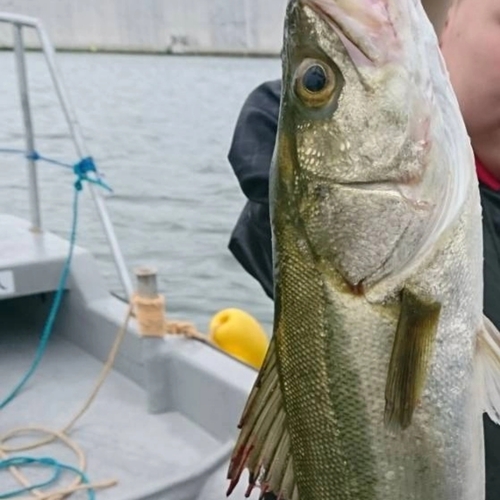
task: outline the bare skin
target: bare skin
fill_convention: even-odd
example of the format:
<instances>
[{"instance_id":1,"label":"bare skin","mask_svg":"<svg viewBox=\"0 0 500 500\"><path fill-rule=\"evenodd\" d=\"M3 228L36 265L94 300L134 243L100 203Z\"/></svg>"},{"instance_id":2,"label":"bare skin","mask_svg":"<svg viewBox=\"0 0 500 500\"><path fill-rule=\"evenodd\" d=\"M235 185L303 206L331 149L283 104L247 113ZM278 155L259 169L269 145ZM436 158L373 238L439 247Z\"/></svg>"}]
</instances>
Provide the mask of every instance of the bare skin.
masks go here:
<instances>
[{"instance_id":1,"label":"bare skin","mask_svg":"<svg viewBox=\"0 0 500 500\"><path fill-rule=\"evenodd\" d=\"M496 0L457 0L449 11L441 37L441 47L471 140L476 154L486 167L495 177L500 178L500 3Z\"/></svg>"},{"instance_id":2,"label":"bare skin","mask_svg":"<svg viewBox=\"0 0 500 500\"><path fill-rule=\"evenodd\" d=\"M441 49L445 59L475 153L485 166L495 177L500 179L500 3L496 0L423 0L423 4L441 40Z\"/></svg>"}]
</instances>

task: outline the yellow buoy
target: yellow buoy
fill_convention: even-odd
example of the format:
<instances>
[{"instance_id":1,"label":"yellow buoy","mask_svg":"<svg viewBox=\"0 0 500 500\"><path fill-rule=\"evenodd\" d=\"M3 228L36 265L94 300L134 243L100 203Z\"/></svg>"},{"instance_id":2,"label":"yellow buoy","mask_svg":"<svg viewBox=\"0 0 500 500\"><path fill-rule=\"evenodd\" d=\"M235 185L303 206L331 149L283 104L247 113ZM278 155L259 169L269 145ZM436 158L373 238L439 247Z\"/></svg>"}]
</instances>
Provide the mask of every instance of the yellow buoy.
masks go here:
<instances>
[{"instance_id":1,"label":"yellow buoy","mask_svg":"<svg viewBox=\"0 0 500 500\"><path fill-rule=\"evenodd\" d=\"M214 316L210 323L210 339L222 350L234 357L252 366L257 369L261 367L269 344L269 340L260 323L248 313L242 310L234 308L230 308L221 311Z\"/></svg>"}]
</instances>

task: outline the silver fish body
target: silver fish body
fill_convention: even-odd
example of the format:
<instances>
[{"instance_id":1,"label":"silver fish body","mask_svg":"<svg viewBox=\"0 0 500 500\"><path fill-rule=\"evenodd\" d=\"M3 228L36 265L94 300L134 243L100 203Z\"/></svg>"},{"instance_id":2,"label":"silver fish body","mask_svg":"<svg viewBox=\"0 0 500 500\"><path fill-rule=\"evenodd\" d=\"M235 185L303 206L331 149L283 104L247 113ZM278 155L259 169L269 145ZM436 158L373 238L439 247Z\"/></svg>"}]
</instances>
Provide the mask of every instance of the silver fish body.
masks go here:
<instances>
[{"instance_id":1,"label":"silver fish body","mask_svg":"<svg viewBox=\"0 0 500 500\"><path fill-rule=\"evenodd\" d=\"M274 491L287 500L473 500L484 499L484 461L482 415L485 408L484 367L479 345L487 334L483 312L481 209L472 150L434 33L419 0L292 0L288 5L283 58L283 89L277 145L272 172L271 193L276 276L274 340L241 420L242 429L229 473L233 487L245 467L251 471L250 484Z\"/></svg>"}]
</instances>

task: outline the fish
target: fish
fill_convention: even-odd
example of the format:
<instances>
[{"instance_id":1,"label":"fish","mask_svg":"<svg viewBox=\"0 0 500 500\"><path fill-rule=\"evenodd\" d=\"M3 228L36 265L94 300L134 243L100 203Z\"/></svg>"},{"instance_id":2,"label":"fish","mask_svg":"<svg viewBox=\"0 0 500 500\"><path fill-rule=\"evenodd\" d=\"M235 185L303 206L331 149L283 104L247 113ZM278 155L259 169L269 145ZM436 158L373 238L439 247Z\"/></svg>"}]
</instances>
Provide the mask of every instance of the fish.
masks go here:
<instances>
[{"instance_id":1,"label":"fish","mask_svg":"<svg viewBox=\"0 0 500 500\"><path fill-rule=\"evenodd\" d=\"M290 0L287 5L282 56L282 90L276 146L271 168L270 193L275 294L273 336L243 411L228 472L229 496L246 470L248 474L248 497L256 487L262 496L269 492L284 500L475 500L485 499L483 412L499 424L499 333L483 313L483 255L480 198L472 148L434 31L419 0Z\"/></svg>"}]
</instances>

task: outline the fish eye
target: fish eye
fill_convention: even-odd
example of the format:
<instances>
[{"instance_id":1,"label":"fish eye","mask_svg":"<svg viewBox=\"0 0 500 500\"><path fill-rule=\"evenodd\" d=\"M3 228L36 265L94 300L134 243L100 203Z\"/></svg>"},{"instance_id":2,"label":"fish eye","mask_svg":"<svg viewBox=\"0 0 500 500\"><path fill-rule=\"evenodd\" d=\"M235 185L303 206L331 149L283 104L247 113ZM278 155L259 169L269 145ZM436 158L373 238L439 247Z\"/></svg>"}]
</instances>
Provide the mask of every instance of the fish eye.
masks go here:
<instances>
[{"instance_id":1,"label":"fish eye","mask_svg":"<svg viewBox=\"0 0 500 500\"><path fill-rule=\"evenodd\" d=\"M311 66L307 69L302 77L302 84L304 88L308 91L312 93L320 92L326 87L327 83L327 76L325 70L320 64L316 64Z\"/></svg>"},{"instance_id":2,"label":"fish eye","mask_svg":"<svg viewBox=\"0 0 500 500\"><path fill-rule=\"evenodd\" d=\"M309 59L305 59L297 70L295 80L295 92L305 105L312 107L319 107L323 106L329 102L336 88L336 76L332 69L324 63L320 61Z\"/></svg>"}]
</instances>

